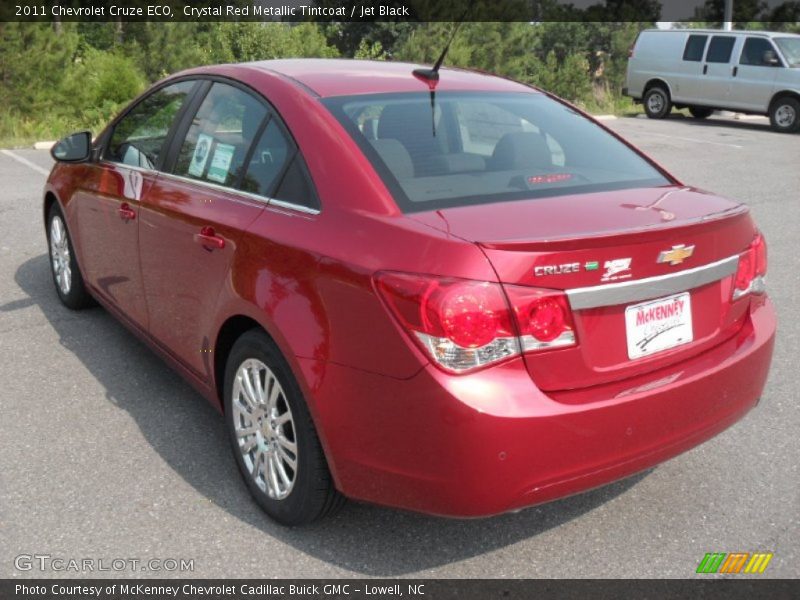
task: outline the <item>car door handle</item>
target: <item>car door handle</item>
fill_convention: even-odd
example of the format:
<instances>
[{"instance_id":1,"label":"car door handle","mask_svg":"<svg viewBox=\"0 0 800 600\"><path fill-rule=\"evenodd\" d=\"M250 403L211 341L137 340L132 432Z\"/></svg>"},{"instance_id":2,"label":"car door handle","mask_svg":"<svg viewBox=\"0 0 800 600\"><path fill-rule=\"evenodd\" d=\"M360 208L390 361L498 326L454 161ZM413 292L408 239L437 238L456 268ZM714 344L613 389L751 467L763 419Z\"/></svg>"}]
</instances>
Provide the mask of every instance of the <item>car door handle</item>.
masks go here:
<instances>
[{"instance_id":1,"label":"car door handle","mask_svg":"<svg viewBox=\"0 0 800 600\"><path fill-rule=\"evenodd\" d=\"M708 70L708 66L706 63L703 68L703 74L706 75Z\"/></svg>"},{"instance_id":2,"label":"car door handle","mask_svg":"<svg viewBox=\"0 0 800 600\"><path fill-rule=\"evenodd\" d=\"M206 226L201 229L200 233L194 235L194 241L206 247L221 249L225 248L225 242L224 238L217 236L213 227Z\"/></svg>"},{"instance_id":3,"label":"car door handle","mask_svg":"<svg viewBox=\"0 0 800 600\"><path fill-rule=\"evenodd\" d=\"M738 73L738 66L734 66L733 69L732 73L733 77L736 77Z\"/></svg>"},{"instance_id":4,"label":"car door handle","mask_svg":"<svg viewBox=\"0 0 800 600\"><path fill-rule=\"evenodd\" d=\"M126 221L135 219L136 215L135 211L132 209L128 203L124 203L119 206L118 213L121 218Z\"/></svg>"}]
</instances>

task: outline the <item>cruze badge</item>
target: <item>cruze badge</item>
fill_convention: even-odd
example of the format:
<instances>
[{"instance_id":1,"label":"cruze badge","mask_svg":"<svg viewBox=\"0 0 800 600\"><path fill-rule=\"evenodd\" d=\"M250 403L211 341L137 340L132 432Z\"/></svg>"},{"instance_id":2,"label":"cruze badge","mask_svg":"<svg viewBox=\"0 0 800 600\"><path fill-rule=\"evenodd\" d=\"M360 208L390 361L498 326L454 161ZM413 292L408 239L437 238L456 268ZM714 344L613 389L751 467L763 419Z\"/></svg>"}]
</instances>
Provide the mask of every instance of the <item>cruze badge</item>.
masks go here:
<instances>
[{"instance_id":1,"label":"cruze badge","mask_svg":"<svg viewBox=\"0 0 800 600\"><path fill-rule=\"evenodd\" d=\"M558 275L570 273L577 273L580 269L580 263L574 262L576 263L569 263L557 265L546 265L534 267L534 275L537 277L548 275Z\"/></svg>"},{"instance_id":2,"label":"cruze badge","mask_svg":"<svg viewBox=\"0 0 800 600\"><path fill-rule=\"evenodd\" d=\"M681 263L686 259L692 256L695 248L695 245L687 246L682 244L674 246L669 250L661 251L657 259L657 263L668 263L673 266Z\"/></svg>"}]
</instances>

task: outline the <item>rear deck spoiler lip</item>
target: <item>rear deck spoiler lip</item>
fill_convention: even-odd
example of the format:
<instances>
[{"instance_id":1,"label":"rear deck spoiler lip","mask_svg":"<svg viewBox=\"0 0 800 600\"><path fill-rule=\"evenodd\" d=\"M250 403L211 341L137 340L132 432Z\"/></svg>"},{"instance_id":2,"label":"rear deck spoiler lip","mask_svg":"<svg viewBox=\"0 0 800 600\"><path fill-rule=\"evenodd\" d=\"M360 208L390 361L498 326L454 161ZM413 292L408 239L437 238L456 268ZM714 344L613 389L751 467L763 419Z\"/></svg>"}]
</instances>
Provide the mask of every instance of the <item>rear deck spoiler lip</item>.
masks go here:
<instances>
[{"instance_id":1,"label":"rear deck spoiler lip","mask_svg":"<svg viewBox=\"0 0 800 600\"><path fill-rule=\"evenodd\" d=\"M491 250L520 251L554 251L580 249L590 246L594 248L618 245L636 241L641 234L655 231L668 233L676 229L690 228L696 226L713 227L716 221L721 225L726 219L747 216L750 211L746 204L739 204L725 210L692 219L686 219L670 225L665 225L660 223L634 229L605 230L578 236L568 236L534 239L515 239L491 241L474 241L480 247Z\"/></svg>"}]
</instances>

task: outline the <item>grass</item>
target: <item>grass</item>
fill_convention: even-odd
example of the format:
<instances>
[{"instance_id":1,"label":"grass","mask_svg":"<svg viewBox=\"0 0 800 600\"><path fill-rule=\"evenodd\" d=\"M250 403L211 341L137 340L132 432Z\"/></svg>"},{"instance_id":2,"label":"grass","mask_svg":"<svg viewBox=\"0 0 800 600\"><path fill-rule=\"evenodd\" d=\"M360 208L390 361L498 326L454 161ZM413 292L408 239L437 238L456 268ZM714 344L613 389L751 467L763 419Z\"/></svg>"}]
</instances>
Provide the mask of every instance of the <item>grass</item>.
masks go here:
<instances>
[{"instance_id":1,"label":"grass","mask_svg":"<svg viewBox=\"0 0 800 600\"><path fill-rule=\"evenodd\" d=\"M36 118L26 117L17 114L6 112L0 112L0 148L28 147L38 141L57 140L64 136L77 131L88 129L97 135L108 120L89 122L75 118L68 118L61 115L45 115Z\"/></svg>"}]
</instances>

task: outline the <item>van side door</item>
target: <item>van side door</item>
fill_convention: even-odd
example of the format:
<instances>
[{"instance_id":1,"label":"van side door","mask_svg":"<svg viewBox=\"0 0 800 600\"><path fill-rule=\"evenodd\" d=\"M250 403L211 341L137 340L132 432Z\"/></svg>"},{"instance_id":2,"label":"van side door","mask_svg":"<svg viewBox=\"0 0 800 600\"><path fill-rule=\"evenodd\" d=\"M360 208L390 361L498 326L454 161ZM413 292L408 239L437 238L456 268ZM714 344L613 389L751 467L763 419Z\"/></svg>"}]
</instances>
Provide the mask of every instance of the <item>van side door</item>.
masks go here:
<instances>
[{"instance_id":1,"label":"van side door","mask_svg":"<svg viewBox=\"0 0 800 600\"><path fill-rule=\"evenodd\" d=\"M683 53L679 65L676 70L675 82L672 91L672 97L673 101L702 104L700 100L704 97L705 79L703 72L703 60L708 41L709 35L704 33L688 35L685 44L682 48Z\"/></svg>"},{"instance_id":2,"label":"van side door","mask_svg":"<svg viewBox=\"0 0 800 600\"><path fill-rule=\"evenodd\" d=\"M733 81L733 70L732 59L737 41L737 37L730 35L713 35L708 45L703 69L704 81L701 94L697 101L703 105L722 108L726 108L730 106Z\"/></svg>"},{"instance_id":3,"label":"van side door","mask_svg":"<svg viewBox=\"0 0 800 600\"><path fill-rule=\"evenodd\" d=\"M746 109L766 113L774 91L776 78L781 68L785 68L774 46L767 37L747 36L742 47L738 63L733 69L734 81L732 88L730 107Z\"/></svg>"}]
</instances>

